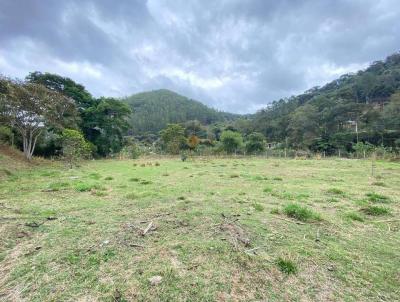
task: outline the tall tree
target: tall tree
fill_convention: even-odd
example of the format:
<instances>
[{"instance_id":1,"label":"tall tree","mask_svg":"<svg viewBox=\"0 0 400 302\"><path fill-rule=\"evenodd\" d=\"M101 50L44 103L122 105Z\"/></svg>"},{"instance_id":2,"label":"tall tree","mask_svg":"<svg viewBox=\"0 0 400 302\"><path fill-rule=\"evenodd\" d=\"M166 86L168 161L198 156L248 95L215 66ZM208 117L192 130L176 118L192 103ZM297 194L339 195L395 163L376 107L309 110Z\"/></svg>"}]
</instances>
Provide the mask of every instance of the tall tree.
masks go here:
<instances>
[{"instance_id":1,"label":"tall tree","mask_svg":"<svg viewBox=\"0 0 400 302\"><path fill-rule=\"evenodd\" d=\"M123 146L123 137L129 127L127 120L132 111L128 106L128 105L113 98L101 98L97 100L96 105L90 107L86 110L85 119L83 122L83 128L86 129L86 133L88 140L94 143L97 147L97 152L103 156L119 152Z\"/></svg>"},{"instance_id":2,"label":"tall tree","mask_svg":"<svg viewBox=\"0 0 400 302\"><path fill-rule=\"evenodd\" d=\"M33 154L36 146L37 139L45 128L61 128L68 123L72 127L76 125L77 115L76 108L73 100L55 91L51 91L44 86L40 84L31 83L1 78L0 106L2 113L3 119L9 123L22 137L24 155L28 160L32 159Z\"/></svg>"}]
</instances>

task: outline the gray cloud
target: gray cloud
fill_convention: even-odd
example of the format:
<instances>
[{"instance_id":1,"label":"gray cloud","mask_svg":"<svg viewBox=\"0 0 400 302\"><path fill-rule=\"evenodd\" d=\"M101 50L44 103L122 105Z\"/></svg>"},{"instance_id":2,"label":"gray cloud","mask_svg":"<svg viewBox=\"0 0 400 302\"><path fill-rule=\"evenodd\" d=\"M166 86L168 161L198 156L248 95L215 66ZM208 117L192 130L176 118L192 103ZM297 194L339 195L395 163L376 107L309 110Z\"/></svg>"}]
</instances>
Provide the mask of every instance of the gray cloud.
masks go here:
<instances>
[{"instance_id":1,"label":"gray cloud","mask_svg":"<svg viewBox=\"0 0 400 302\"><path fill-rule=\"evenodd\" d=\"M236 112L252 112L274 100L304 91L313 86L323 84L346 72L355 71L398 50L400 43L400 6L397 0L336 0L286 0L278 1L256 0L223 0L219 1L191 0L119 0L75 0L65 1L43 0L0 0L0 73L23 78L28 72L36 70L58 73L70 77L83 84L95 95L123 96L149 89L168 88L196 99L216 108Z\"/></svg>"}]
</instances>

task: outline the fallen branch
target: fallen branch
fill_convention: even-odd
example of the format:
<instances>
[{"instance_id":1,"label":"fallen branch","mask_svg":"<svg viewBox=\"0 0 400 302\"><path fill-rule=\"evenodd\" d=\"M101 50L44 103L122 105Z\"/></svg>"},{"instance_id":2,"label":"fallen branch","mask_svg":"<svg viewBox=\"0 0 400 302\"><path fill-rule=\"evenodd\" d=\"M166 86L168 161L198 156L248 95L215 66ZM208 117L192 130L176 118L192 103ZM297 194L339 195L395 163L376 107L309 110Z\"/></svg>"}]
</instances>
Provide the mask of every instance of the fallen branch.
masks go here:
<instances>
[{"instance_id":1,"label":"fallen branch","mask_svg":"<svg viewBox=\"0 0 400 302\"><path fill-rule=\"evenodd\" d=\"M256 248L249 249L244 252L246 253L250 253L255 251L261 248L262 247L254 247Z\"/></svg>"},{"instance_id":2,"label":"fallen branch","mask_svg":"<svg viewBox=\"0 0 400 302\"><path fill-rule=\"evenodd\" d=\"M144 248L146 247L143 245L132 243L130 244L129 245L129 246L133 247L137 247Z\"/></svg>"},{"instance_id":3,"label":"fallen branch","mask_svg":"<svg viewBox=\"0 0 400 302\"><path fill-rule=\"evenodd\" d=\"M153 222L151 221L148 225L142 232L142 236L145 236L149 231L152 227L153 226Z\"/></svg>"}]
</instances>

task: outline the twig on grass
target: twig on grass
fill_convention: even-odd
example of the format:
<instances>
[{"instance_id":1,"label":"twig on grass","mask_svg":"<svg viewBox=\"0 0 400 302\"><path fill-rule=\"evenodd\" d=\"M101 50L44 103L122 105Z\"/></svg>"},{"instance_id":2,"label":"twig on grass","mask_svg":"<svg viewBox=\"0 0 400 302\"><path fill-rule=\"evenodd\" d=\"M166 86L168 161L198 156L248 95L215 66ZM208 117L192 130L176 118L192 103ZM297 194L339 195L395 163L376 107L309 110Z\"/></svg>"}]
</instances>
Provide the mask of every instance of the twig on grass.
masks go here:
<instances>
[{"instance_id":1,"label":"twig on grass","mask_svg":"<svg viewBox=\"0 0 400 302\"><path fill-rule=\"evenodd\" d=\"M142 232L142 236L145 236L150 230L153 226L153 221L151 221L148 225Z\"/></svg>"}]
</instances>

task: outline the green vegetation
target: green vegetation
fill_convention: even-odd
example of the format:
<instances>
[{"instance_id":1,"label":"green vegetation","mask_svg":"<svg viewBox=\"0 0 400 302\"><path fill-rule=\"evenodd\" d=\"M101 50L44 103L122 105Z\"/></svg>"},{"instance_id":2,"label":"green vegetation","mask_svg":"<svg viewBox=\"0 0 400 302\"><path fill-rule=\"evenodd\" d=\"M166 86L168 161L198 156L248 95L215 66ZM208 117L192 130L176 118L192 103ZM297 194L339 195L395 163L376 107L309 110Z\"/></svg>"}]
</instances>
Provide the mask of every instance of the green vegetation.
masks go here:
<instances>
[{"instance_id":1,"label":"green vegetation","mask_svg":"<svg viewBox=\"0 0 400 302\"><path fill-rule=\"evenodd\" d=\"M346 74L322 87L315 87L299 95L273 102L272 106L257 113L248 127L253 131L258 131L265 135L267 141L280 143L285 147L290 146L296 149L303 149L337 155L340 149L342 154L355 151L362 157L372 151L371 147L381 145L389 147L399 147L400 139L400 76L400 54L396 53L388 57L383 61L376 61L365 70L352 74ZM382 152L389 152L389 149Z\"/></svg>"},{"instance_id":2,"label":"green vegetation","mask_svg":"<svg viewBox=\"0 0 400 302\"><path fill-rule=\"evenodd\" d=\"M16 153L1 153L0 164L12 174L0 174L0 272L0 293L3 300L49 301L80 300L114 301L116 296L121 301L214 301L224 297L229 300L246 301L323 300L369 301L380 300L395 301L398 297L398 248L400 241L398 232L400 168L397 162L376 161L376 172L385 176L385 188L376 187L376 193L388 197L392 202L385 205L393 217L376 218L361 210L369 204L366 193L371 191L370 161L264 159L260 158L219 158L215 157L189 158L184 164L179 157L147 157L134 160L106 160L84 161L70 169L59 163L42 162L38 166L36 158L29 164L15 159ZM346 193L346 198L337 203L324 203L331 182L338 179L338 170L342 181L334 183L334 187ZM161 276L161 283L149 283L156 276ZM285 181L272 181L279 174ZM289 196L295 201L288 205ZM324 218L315 223L319 216Z\"/></svg>"},{"instance_id":3,"label":"green vegetation","mask_svg":"<svg viewBox=\"0 0 400 302\"><path fill-rule=\"evenodd\" d=\"M197 101L189 99L174 92L164 89L154 91L141 93L130 96L123 100L126 103L131 107L133 113L130 119L130 123L133 133L137 135L141 135L147 133L157 134L169 124L183 123L188 121L195 120L199 121L204 125L208 125L217 122L222 122L234 119L236 115L214 110Z\"/></svg>"},{"instance_id":4,"label":"green vegetation","mask_svg":"<svg viewBox=\"0 0 400 302\"><path fill-rule=\"evenodd\" d=\"M306 207L299 204L293 203L289 203L284 207L283 212L288 216L296 219L302 221L317 220L321 220L320 215L316 213L312 210Z\"/></svg>"},{"instance_id":5,"label":"green vegetation","mask_svg":"<svg viewBox=\"0 0 400 302\"><path fill-rule=\"evenodd\" d=\"M276 263L280 271L286 274L295 274L297 271L297 267L295 263L290 260L282 259L284 258L279 258Z\"/></svg>"},{"instance_id":6,"label":"green vegetation","mask_svg":"<svg viewBox=\"0 0 400 302\"><path fill-rule=\"evenodd\" d=\"M388 203L390 202L390 198L384 195L376 193L367 193L366 195L369 201L376 203Z\"/></svg>"},{"instance_id":7,"label":"green vegetation","mask_svg":"<svg viewBox=\"0 0 400 302\"><path fill-rule=\"evenodd\" d=\"M370 205L366 207L361 209L365 214L373 216L377 216L386 215L390 213L390 209L386 207L378 206L374 206Z\"/></svg>"}]
</instances>

